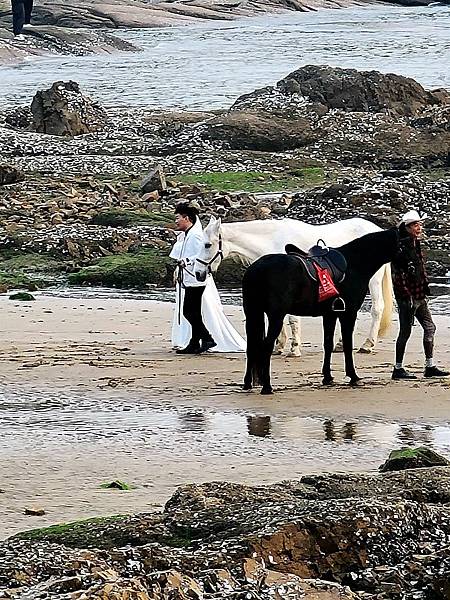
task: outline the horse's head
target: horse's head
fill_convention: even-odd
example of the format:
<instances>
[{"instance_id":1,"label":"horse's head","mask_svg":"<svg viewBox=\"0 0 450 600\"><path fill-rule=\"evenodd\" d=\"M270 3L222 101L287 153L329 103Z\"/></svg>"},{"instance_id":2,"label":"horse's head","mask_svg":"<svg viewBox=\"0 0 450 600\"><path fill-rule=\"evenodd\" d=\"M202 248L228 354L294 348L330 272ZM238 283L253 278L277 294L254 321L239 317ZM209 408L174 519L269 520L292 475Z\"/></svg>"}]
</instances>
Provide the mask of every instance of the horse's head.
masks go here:
<instances>
[{"instance_id":1,"label":"horse's head","mask_svg":"<svg viewBox=\"0 0 450 600\"><path fill-rule=\"evenodd\" d=\"M224 256L223 249L223 245L221 231L221 220L212 216L209 223L203 232L203 247L195 263L195 274L198 281L205 281L206 277L208 273L216 272Z\"/></svg>"}]
</instances>

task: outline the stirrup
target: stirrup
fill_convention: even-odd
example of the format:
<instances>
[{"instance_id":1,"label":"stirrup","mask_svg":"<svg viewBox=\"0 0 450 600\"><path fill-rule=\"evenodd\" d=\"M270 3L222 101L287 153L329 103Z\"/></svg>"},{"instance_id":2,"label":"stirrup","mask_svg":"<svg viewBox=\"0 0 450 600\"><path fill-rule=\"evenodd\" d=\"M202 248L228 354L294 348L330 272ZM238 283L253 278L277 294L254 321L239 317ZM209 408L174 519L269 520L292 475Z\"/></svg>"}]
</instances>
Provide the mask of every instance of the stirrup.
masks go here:
<instances>
[{"instance_id":1,"label":"stirrup","mask_svg":"<svg viewBox=\"0 0 450 600\"><path fill-rule=\"evenodd\" d=\"M331 307L333 312L345 312L346 308L345 302L343 298L339 296L334 299L332 303L332 307Z\"/></svg>"}]
</instances>

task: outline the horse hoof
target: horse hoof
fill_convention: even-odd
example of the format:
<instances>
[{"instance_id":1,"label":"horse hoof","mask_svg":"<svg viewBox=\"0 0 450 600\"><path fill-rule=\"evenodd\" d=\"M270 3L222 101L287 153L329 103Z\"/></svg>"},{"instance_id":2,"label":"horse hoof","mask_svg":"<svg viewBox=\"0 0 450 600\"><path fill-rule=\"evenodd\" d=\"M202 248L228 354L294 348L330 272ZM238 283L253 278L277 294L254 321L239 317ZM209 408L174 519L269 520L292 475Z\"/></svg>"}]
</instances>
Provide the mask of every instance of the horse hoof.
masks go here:
<instances>
[{"instance_id":1,"label":"horse hoof","mask_svg":"<svg viewBox=\"0 0 450 600\"><path fill-rule=\"evenodd\" d=\"M358 377L358 378L350 380L349 385L352 387L361 387L365 384L364 383L362 379Z\"/></svg>"},{"instance_id":2,"label":"horse hoof","mask_svg":"<svg viewBox=\"0 0 450 600\"><path fill-rule=\"evenodd\" d=\"M274 350L272 354L275 356L278 356L282 354L282 350Z\"/></svg>"},{"instance_id":3,"label":"horse hoof","mask_svg":"<svg viewBox=\"0 0 450 600\"><path fill-rule=\"evenodd\" d=\"M324 385L333 385L334 381L334 378L330 377L331 378L323 378L322 383Z\"/></svg>"},{"instance_id":4,"label":"horse hoof","mask_svg":"<svg viewBox=\"0 0 450 600\"><path fill-rule=\"evenodd\" d=\"M357 352L363 354L371 354L372 352L372 348L361 346L363 347L359 348Z\"/></svg>"},{"instance_id":5,"label":"horse hoof","mask_svg":"<svg viewBox=\"0 0 450 600\"><path fill-rule=\"evenodd\" d=\"M261 390L261 395L272 395L273 393L273 389L271 387L265 388L263 387Z\"/></svg>"},{"instance_id":6,"label":"horse hoof","mask_svg":"<svg viewBox=\"0 0 450 600\"><path fill-rule=\"evenodd\" d=\"M243 390L246 391L252 390L252 384L244 383L243 386Z\"/></svg>"},{"instance_id":7,"label":"horse hoof","mask_svg":"<svg viewBox=\"0 0 450 600\"><path fill-rule=\"evenodd\" d=\"M298 350L293 350L295 351L291 351L285 356L292 358L296 357L300 358L301 356L301 352Z\"/></svg>"},{"instance_id":8,"label":"horse hoof","mask_svg":"<svg viewBox=\"0 0 450 600\"><path fill-rule=\"evenodd\" d=\"M340 353L344 351L343 346L344 345L340 342L338 342L335 346L333 350L333 352L338 353Z\"/></svg>"}]
</instances>

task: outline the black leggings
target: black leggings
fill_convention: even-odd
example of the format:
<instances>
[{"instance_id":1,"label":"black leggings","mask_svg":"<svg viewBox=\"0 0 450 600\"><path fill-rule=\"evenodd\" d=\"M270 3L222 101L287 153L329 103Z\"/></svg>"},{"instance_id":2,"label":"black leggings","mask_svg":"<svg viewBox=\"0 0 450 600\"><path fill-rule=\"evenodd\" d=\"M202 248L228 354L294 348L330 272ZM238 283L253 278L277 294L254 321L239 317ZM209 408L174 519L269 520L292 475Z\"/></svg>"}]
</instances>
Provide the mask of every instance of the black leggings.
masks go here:
<instances>
[{"instance_id":1,"label":"black leggings","mask_svg":"<svg viewBox=\"0 0 450 600\"><path fill-rule=\"evenodd\" d=\"M13 17L13 31L14 35L18 35L22 33L23 26L30 23L33 6L33 0L11 0L12 9Z\"/></svg>"},{"instance_id":2,"label":"black leggings","mask_svg":"<svg viewBox=\"0 0 450 600\"><path fill-rule=\"evenodd\" d=\"M192 332L190 344L197 345L202 341L212 341L212 337L203 323L201 310L202 296L206 286L200 286L198 287L186 287L185 291L183 309L183 314L192 327Z\"/></svg>"},{"instance_id":3,"label":"black leggings","mask_svg":"<svg viewBox=\"0 0 450 600\"><path fill-rule=\"evenodd\" d=\"M433 357L434 338L436 327L434 323L429 309L427 299L419 301L397 300L399 316L400 329L396 344L396 363L402 363L404 356L407 342L411 333L415 317L423 328L423 346L426 360Z\"/></svg>"}]
</instances>

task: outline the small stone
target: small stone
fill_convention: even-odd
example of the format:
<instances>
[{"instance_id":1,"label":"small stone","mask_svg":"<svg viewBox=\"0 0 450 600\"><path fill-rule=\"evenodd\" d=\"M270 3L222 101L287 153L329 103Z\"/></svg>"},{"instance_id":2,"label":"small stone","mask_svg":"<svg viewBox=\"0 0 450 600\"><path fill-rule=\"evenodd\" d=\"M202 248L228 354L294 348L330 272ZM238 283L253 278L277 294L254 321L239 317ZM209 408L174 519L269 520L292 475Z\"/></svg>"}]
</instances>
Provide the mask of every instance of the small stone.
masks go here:
<instances>
[{"instance_id":1,"label":"small stone","mask_svg":"<svg viewBox=\"0 0 450 600\"><path fill-rule=\"evenodd\" d=\"M25 515L34 516L42 516L46 514L45 510L43 508L39 507L29 507L24 509L24 513Z\"/></svg>"}]
</instances>

